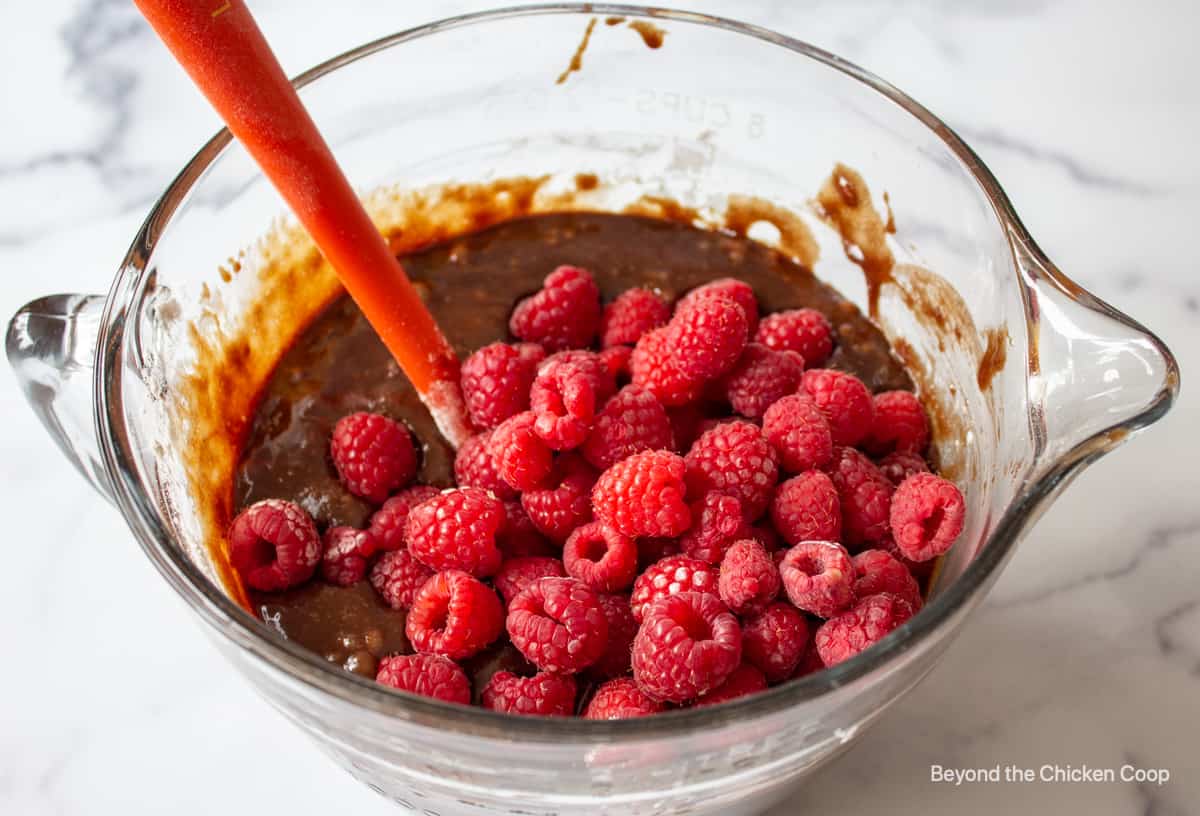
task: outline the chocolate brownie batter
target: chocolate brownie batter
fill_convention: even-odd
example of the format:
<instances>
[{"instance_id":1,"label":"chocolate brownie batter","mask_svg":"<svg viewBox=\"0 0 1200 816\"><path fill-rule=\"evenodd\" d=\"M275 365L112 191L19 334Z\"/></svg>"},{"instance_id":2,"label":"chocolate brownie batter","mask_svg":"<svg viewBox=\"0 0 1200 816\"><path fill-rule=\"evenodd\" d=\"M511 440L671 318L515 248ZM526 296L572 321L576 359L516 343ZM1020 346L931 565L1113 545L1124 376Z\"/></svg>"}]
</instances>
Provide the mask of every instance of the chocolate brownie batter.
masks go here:
<instances>
[{"instance_id":1,"label":"chocolate brownie batter","mask_svg":"<svg viewBox=\"0 0 1200 816\"><path fill-rule=\"evenodd\" d=\"M910 379L879 330L852 304L783 254L751 240L652 218L594 213L566 213L519 218L404 257L404 267L462 358L486 344L508 337L507 320L516 301L538 289L544 277L561 263L582 266L592 272L606 300L631 286L649 286L671 300L699 284L725 276L743 279L756 290L762 313L809 306L825 313L835 327L837 347L827 366L853 372L874 391L913 388ZM332 427L341 416L357 411L378 412L407 422L423 451L419 481L440 486L452 485L453 451L442 441L421 401L352 301L342 296L300 335L264 387L233 488L238 510L264 498L289 498L310 512L322 530L331 525L365 526L373 508L341 487L327 454ZM365 581L346 589L322 585L318 578L310 585L279 594L250 593L258 614L284 635L357 672L373 677L378 656L404 650L404 613L389 610Z\"/></svg>"}]
</instances>

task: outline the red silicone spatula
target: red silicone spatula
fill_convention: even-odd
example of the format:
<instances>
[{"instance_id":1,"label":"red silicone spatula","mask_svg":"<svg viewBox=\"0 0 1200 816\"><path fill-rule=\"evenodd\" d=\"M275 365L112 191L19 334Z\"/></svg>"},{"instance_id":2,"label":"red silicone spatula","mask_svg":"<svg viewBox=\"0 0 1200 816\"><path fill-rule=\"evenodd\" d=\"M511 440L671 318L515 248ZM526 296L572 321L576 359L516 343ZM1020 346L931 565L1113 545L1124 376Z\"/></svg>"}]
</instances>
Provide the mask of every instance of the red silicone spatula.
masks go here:
<instances>
[{"instance_id":1,"label":"red silicone spatula","mask_svg":"<svg viewBox=\"0 0 1200 816\"><path fill-rule=\"evenodd\" d=\"M458 383L459 363L448 342L363 207L242 0L135 0L136 5L174 56L277 189L340 277L341 281L423 399L447 440L456 448L470 432Z\"/></svg>"}]
</instances>

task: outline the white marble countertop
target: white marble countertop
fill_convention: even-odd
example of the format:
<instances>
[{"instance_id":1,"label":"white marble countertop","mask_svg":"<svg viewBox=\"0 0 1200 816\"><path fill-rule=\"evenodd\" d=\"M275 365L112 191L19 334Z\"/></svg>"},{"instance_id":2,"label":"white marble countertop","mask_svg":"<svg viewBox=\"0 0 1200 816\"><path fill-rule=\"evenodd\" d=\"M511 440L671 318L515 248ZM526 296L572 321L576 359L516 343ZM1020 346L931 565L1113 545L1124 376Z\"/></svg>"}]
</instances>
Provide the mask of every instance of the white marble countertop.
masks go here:
<instances>
[{"instance_id":1,"label":"white marble countertop","mask_svg":"<svg viewBox=\"0 0 1200 816\"><path fill-rule=\"evenodd\" d=\"M1025 542L989 599L926 682L885 716L850 753L820 773L775 815L804 812L1005 814L1054 812L1120 816L1200 814L1200 404L1189 384L1171 417L1079 478ZM43 814L392 813L391 807L327 761L230 671L135 545L121 518L79 479L49 442L11 381L0 387L5 581L0 607L6 661L0 676L0 814ZM1200 283L1192 241L1200 213L1200 51L1195 44L1200 7L1189 0L991 0L713 2L676 4L746 18L830 48L895 82L960 130L1000 177L1032 232L1068 274L1155 329L1177 353L1186 373L1200 365ZM33 296L56 291L103 291L152 200L218 123L125 0L45 0L7 8L0 32L0 108L6 111L0 156L0 312L5 317ZM487 4L483 2L332 3L256 0L251 5L290 73L382 33ZM928 766L1055 765L1118 767L1124 763L1171 770L1169 784L934 785Z\"/></svg>"}]
</instances>

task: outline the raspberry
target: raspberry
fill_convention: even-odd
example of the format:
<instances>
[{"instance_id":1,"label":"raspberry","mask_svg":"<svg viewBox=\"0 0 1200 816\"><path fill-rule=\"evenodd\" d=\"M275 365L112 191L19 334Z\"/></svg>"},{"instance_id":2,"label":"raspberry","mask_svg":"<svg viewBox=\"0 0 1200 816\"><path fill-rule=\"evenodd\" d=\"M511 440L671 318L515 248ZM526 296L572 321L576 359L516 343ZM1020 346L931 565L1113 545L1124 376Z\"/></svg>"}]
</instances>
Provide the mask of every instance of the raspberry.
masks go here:
<instances>
[{"instance_id":1,"label":"raspberry","mask_svg":"<svg viewBox=\"0 0 1200 816\"><path fill-rule=\"evenodd\" d=\"M562 561L556 558L531 556L508 559L503 562L493 579L493 584L507 605L530 584L543 577L567 577Z\"/></svg>"},{"instance_id":2,"label":"raspberry","mask_svg":"<svg viewBox=\"0 0 1200 816\"><path fill-rule=\"evenodd\" d=\"M519 501L504 501L505 520L496 536L496 543L498 548L506 558L529 556L546 556L555 554L554 548L532 521Z\"/></svg>"},{"instance_id":3,"label":"raspberry","mask_svg":"<svg viewBox=\"0 0 1200 816\"><path fill-rule=\"evenodd\" d=\"M693 403L666 409L672 430L673 444L672 449L681 452L688 450L703 431L700 426L706 417L700 405Z\"/></svg>"},{"instance_id":4,"label":"raspberry","mask_svg":"<svg viewBox=\"0 0 1200 816\"><path fill-rule=\"evenodd\" d=\"M600 720L625 719L656 714L664 711L664 706L643 693L631 677L619 677L603 683L596 689L583 714L584 719Z\"/></svg>"},{"instance_id":5,"label":"raspberry","mask_svg":"<svg viewBox=\"0 0 1200 816\"><path fill-rule=\"evenodd\" d=\"M371 569L369 578L372 586L392 609L407 610L411 607L418 592L422 587L435 573L419 561L406 548L384 553Z\"/></svg>"},{"instance_id":6,"label":"raspberry","mask_svg":"<svg viewBox=\"0 0 1200 816\"><path fill-rule=\"evenodd\" d=\"M757 299L752 287L743 281L732 278L721 278L693 289L682 297L677 305L676 310L712 296L720 296L731 300L742 308L747 324L747 338L753 336L759 323L759 315Z\"/></svg>"},{"instance_id":7,"label":"raspberry","mask_svg":"<svg viewBox=\"0 0 1200 816\"><path fill-rule=\"evenodd\" d=\"M503 625L501 602L494 591L468 573L457 570L445 570L428 579L415 596L406 621L406 634L415 651L442 655L456 660L466 658L482 650L500 635Z\"/></svg>"},{"instance_id":8,"label":"raspberry","mask_svg":"<svg viewBox=\"0 0 1200 816\"><path fill-rule=\"evenodd\" d=\"M862 447L874 456L882 456L891 452L921 454L929 443L929 423L921 403L912 392L898 390L879 393L874 396L874 419L871 431L862 442Z\"/></svg>"},{"instance_id":9,"label":"raspberry","mask_svg":"<svg viewBox=\"0 0 1200 816\"><path fill-rule=\"evenodd\" d=\"M693 300L678 307L674 317L666 329L666 348L679 372L689 379L715 380L731 370L747 345L746 316L743 308L727 297L711 296Z\"/></svg>"},{"instance_id":10,"label":"raspberry","mask_svg":"<svg viewBox=\"0 0 1200 816\"><path fill-rule=\"evenodd\" d=\"M744 519L741 504L735 497L712 491L690 506L692 521L691 527L679 540L680 550L687 555L713 565L721 563L726 551L735 540L750 537L750 530Z\"/></svg>"},{"instance_id":11,"label":"raspberry","mask_svg":"<svg viewBox=\"0 0 1200 816\"><path fill-rule=\"evenodd\" d=\"M775 528L790 546L808 540L839 540L841 536L842 513L839 494L830 477L821 471L812 470L794 477L779 486L772 501L771 518Z\"/></svg>"},{"instance_id":12,"label":"raspberry","mask_svg":"<svg viewBox=\"0 0 1200 816\"><path fill-rule=\"evenodd\" d=\"M626 344L635 345L644 333L667 324L670 317L670 307L656 293L644 288L631 288L618 295L603 311L600 330L602 348Z\"/></svg>"},{"instance_id":13,"label":"raspberry","mask_svg":"<svg viewBox=\"0 0 1200 816\"><path fill-rule=\"evenodd\" d=\"M759 325L753 341L777 350L788 350L798 352L809 366L821 366L833 351L833 327L827 318L815 309L806 308L786 311L765 316Z\"/></svg>"},{"instance_id":14,"label":"raspberry","mask_svg":"<svg viewBox=\"0 0 1200 816\"><path fill-rule=\"evenodd\" d=\"M749 537L759 542L768 552L773 553L779 551L783 543L779 535L770 523L753 526L749 529Z\"/></svg>"},{"instance_id":15,"label":"raspberry","mask_svg":"<svg viewBox=\"0 0 1200 816\"><path fill-rule=\"evenodd\" d=\"M647 606L664 597L685 592L698 592L718 596L718 572L703 561L681 555L667 556L648 567L634 582L631 599L631 608L635 620L642 623Z\"/></svg>"},{"instance_id":16,"label":"raspberry","mask_svg":"<svg viewBox=\"0 0 1200 816\"><path fill-rule=\"evenodd\" d=\"M391 492L405 486L415 478L417 467L417 458L411 435L406 427L394 420L378 414L359 412L342 417L334 426L331 441L331 456L340 480L350 492L375 504L382 504Z\"/></svg>"},{"instance_id":17,"label":"raspberry","mask_svg":"<svg viewBox=\"0 0 1200 816\"><path fill-rule=\"evenodd\" d=\"M591 493L598 477L597 472L576 454L570 453L559 457L552 474L545 487L526 491L522 494L521 503L532 523L540 532L554 542L561 545L575 528L592 520Z\"/></svg>"},{"instance_id":18,"label":"raspberry","mask_svg":"<svg viewBox=\"0 0 1200 816\"><path fill-rule=\"evenodd\" d=\"M454 464L455 481L459 487L477 487L491 492L503 501L517 498L518 492L501 478L495 457L490 446L494 431L484 431L465 440L456 453Z\"/></svg>"},{"instance_id":19,"label":"raspberry","mask_svg":"<svg viewBox=\"0 0 1200 816\"><path fill-rule=\"evenodd\" d=\"M811 397L804 393L784 397L768 407L763 416L763 434L777 451L783 469L788 472L798 473L825 466L831 460L833 449L832 438L828 422Z\"/></svg>"},{"instance_id":20,"label":"raspberry","mask_svg":"<svg viewBox=\"0 0 1200 816\"><path fill-rule=\"evenodd\" d=\"M455 569L480 577L491 575L500 566L501 554L496 545L496 535L506 520L502 502L479 488L468 487L448 490L415 507L409 514L406 526L406 537L410 550L416 558L436 571Z\"/></svg>"},{"instance_id":21,"label":"raspberry","mask_svg":"<svg viewBox=\"0 0 1200 816\"><path fill-rule=\"evenodd\" d=\"M780 576L772 558L758 541L741 539L730 547L721 563L718 582L719 598L735 613L741 615L753 614L765 608L779 593L781 582Z\"/></svg>"},{"instance_id":22,"label":"raspberry","mask_svg":"<svg viewBox=\"0 0 1200 816\"><path fill-rule=\"evenodd\" d=\"M937 564L936 560L918 562L908 558L897 547L890 533L884 540L878 543L877 548L885 551L907 568L910 573L917 580L919 585L925 582L932 575Z\"/></svg>"},{"instance_id":23,"label":"raspberry","mask_svg":"<svg viewBox=\"0 0 1200 816\"><path fill-rule=\"evenodd\" d=\"M507 671L499 671L494 674L483 690L481 703L484 708L511 714L546 716L572 716L575 709L576 683L572 677L541 672L531 677L522 677Z\"/></svg>"},{"instance_id":24,"label":"raspberry","mask_svg":"<svg viewBox=\"0 0 1200 816\"><path fill-rule=\"evenodd\" d=\"M647 608L643 622L634 641L631 661L635 680L639 688L653 699L681 702L696 698L720 686L739 665L741 657L741 632L737 620L713 594L685 592L661 598Z\"/></svg>"},{"instance_id":25,"label":"raspberry","mask_svg":"<svg viewBox=\"0 0 1200 816\"><path fill-rule=\"evenodd\" d=\"M596 592L577 579L548 577L535 580L510 602L505 624L511 641L523 655L541 670L561 674L572 674L593 663L604 653L608 635L608 623Z\"/></svg>"},{"instance_id":26,"label":"raspberry","mask_svg":"<svg viewBox=\"0 0 1200 816\"><path fill-rule=\"evenodd\" d=\"M922 456L915 454L895 452L887 454L876 463L883 475L896 487L910 476L916 473L929 473L929 467Z\"/></svg>"},{"instance_id":27,"label":"raspberry","mask_svg":"<svg viewBox=\"0 0 1200 816\"><path fill-rule=\"evenodd\" d=\"M810 369L804 372L802 383L803 390L810 395L828 419L833 445L856 445L869 434L873 426L874 406L871 394L861 380L851 374L830 369Z\"/></svg>"},{"instance_id":28,"label":"raspberry","mask_svg":"<svg viewBox=\"0 0 1200 816\"><path fill-rule=\"evenodd\" d=\"M376 679L378 683L408 692L449 702L470 705L471 691L469 681L463 670L454 661L440 655L420 654L389 656L380 661Z\"/></svg>"},{"instance_id":29,"label":"raspberry","mask_svg":"<svg viewBox=\"0 0 1200 816\"><path fill-rule=\"evenodd\" d=\"M908 478L896 489L890 510L890 520L896 546L907 557L915 561L928 561L948 551L962 531L965 517L965 506L962 494L954 484L932 473L918 473Z\"/></svg>"},{"instance_id":30,"label":"raspberry","mask_svg":"<svg viewBox=\"0 0 1200 816\"><path fill-rule=\"evenodd\" d=\"M637 573L637 548L633 540L602 523L595 522L576 529L566 541L563 553L563 563L568 574L600 592L611 593L628 587L633 581Z\"/></svg>"},{"instance_id":31,"label":"raspberry","mask_svg":"<svg viewBox=\"0 0 1200 816\"><path fill-rule=\"evenodd\" d=\"M743 663L736 668L721 685L692 702L692 707L702 707L721 703L766 690L767 686L767 681L763 673L754 666Z\"/></svg>"},{"instance_id":32,"label":"raspberry","mask_svg":"<svg viewBox=\"0 0 1200 816\"><path fill-rule=\"evenodd\" d=\"M635 537L674 537L684 532L690 524L690 512L685 502L684 459L668 451L644 451L624 459L602 473L591 493L595 516L626 536Z\"/></svg>"},{"instance_id":33,"label":"raspberry","mask_svg":"<svg viewBox=\"0 0 1200 816\"><path fill-rule=\"evenodd\" d=\"M531 406L536 418L534 430L553 450L570 450L582 444L591 429L595 414L615 390L615 381L598 355L589 352L573 351L552 355L541 367L530 391Z\"/></svg>"},{"instance_id":34,"label":"raspberry","mask_svg":"<svg viewBox=\"0 0 1200 816\"><path fill-rule=\"evenodd\" d=\"M610 375L619 382L628 382L631 377L631 361L633 350L631 346L619 345L604 349L597 353L598 358L604 363Z\"/></svg>"},{"instance_id":35,"label":"raspberry","mask_svg":"<svg viewBox=\"0 0 1200 816\"><path fill-rule=\"evenodd\" d=\"M788 597L797 608L823 618L833 617L854 602L853 582L856 574L848 552L838 543L825 541L806 541L798 544L787 552L779 568L783 585Z\"/></svg>"},{"instance_id":36,"label":"raspberry","mask_svg":"<svg viewBox=\"0 0 1200 816\"><path fill-rule=\"evenodd\" d=\"M529 394L539 363L544 359L546 352L541 346L531 343L511 344L496 342L477 350L464 361L461 368L461 388L471 419L475 426L482 429L493 429L505 420L529 408Z\"/></svg>"},{"instance_id":37,"label":"raspberry","mask_svg":"<svg viewBox=\"0 0 1200 816\"><path fill-rule=\"evenodd\" d=\"M781 682L792 677L807 648L809 637L808 625L805 616L788 603L778 602L770 605L759 615L743 622L743 656L746 661L760 670L771 684Z\"/></svg>"},{"instance_id":38,"label":"raspberry","mask_svg":"<svg viewBox=\"0 0 1200 816\"><path fill-rule=\"evenodd\" d=\"M324 550L321 566L322 577L329 583L339 586L350 586L363 579L366 573L368 560L376 551L377 547L376 541L369 531L361 530L346 526L337 526L328 529L323 539Z\"/></svg>"},{"instance_id":39,"label":"raspberry","mask_svg":"<svg viewBox=\"0 0 1200 816\"><path fill-rule=\"evenodd\" d=\"M404 538L406 521L411 509L441 492L437 488L427 485L418 485L401 491L387 500L370 518L368 528L375 541L378 551L391 551L402 549L407 546Z\"/></svg>"},{"instance_id":40,"label":"raspberry","mask_svg":"<svg viewBox=\"0 0 1200 816\"><path fill-rule=\"evenodd\" d=\"M636 453L646 450L670 449L672 445L672 428L665 409L650 392L635 386L627 386L610 399L594 420L591 432L582 448L582 455L594 466L602 471Z\"/></svg>"},{"instance_id":41,"label":"raspberry","mask_svg":"<svg viewBox=\"0 0 1200 816\"><path fill-rule=\"evenodd\" d=\"M678 359L674 354L674 342L666 326L647 333L640 339L631 355L629 365L633 384L650 392L665 406L680 406L695 400L703 390L704 380L696 376L685 374L678 364Z\"/></svg>"},{"instance_id":42,"label":"raspberry","mask_svg":"<svg viewBox=\"0 0 1200 816\"><path fill-rule=\"evenodd\" d=\"M626 674L630 671L630 663L632 644L639 627L637 620L633 616L629 595L598 594L598 598L602 609L608 622L608 636L604 653L588 670L589 674L599 677L615 677Z\"/></svg>"},{"instance_id":43,"label":"raspberry","mask_svg":"<svg viewBox=\"0 0 1200 816\"><path fill-rule=\"evenodd\" d=\"M756 343L750 343L737 364L723 382L722 387L725 398L737 413L753 419L760 419L768 407L785 396L795 393L800 384L803 374L803 359L791 353L774 351Z\"/></svg>"},{"instance_id":44,"label":"raspberry","mask_svg":"<svg viewBox=\"0 0 1200 816\"><path fill-rule=\"evenodd\" d=\"M748 422L731 420L701 434L686 455L688 492L697 497L715 491L739 498L746 520L751 521L761 516L769 504L778 476L777 455L758 427Z\"/></svg>"},{"instance_id":45,"label":"raspberry","mask_svg":"<svg viewBox=\"0 0 1200 816\"><path fill-rule=\"evenodd\" d=\"M885 550L864 550L852 558L856 576L853 587L856 597L862 598L883 592L891 593L903 599L917 612L923 604L919 585L907 567Z\"/></svg>"},{"instance_id":46,"label":"raspberry","mask_svg":"<svg viewBox=\"0 0 1200 816\"><path fill-rule=\"evenodd\" d=\"M276 499L265 499L243 510L233 521L228 534L230 562L245 583L253 589L269 592L282 590L310 580L321 558L322 544L311 517L294 503Z\"/></svg>"},{"instance_id":47,"label":"raspberry","mask_svg":"<svg viewBox=\"0 0 1200 816\"><path fill-rule=\"evenodd\" d=\"M551 352L572 348L583 348L591 345L598 332L601 316L600 292L590 273L583 269L570 266L559 266L544 281L542 289L518 303L510 317L509 328L513 335L523 340L539 343Z\"/></svg>"},{"instance_id":48,"label":"raspberry","mask_svg":"<svg viewBox=\"0 0 1200 816\"><path fill-rule=\"evenodd\" d=\"M496 428L489 442L488 449L492 456L498 473L507 484L519 491L535 489L549 476L553 466L553 456L551 450L535 431L536 415L531 411L516 414Z\"/></svg>"},{"instance_id":49,"label":"raspberry","mask_svg":"<svg viewBox=\"0 0 1200 816\"><path fill-rule=\"evenodd\" d=\"M843 541L849 546L855 547L880 541L889 534L889 508L892 502L893 486L872 462L857 450L850 448L837 448L828 473L838 491L841 503Z\"/></svg>"},{"instance_id":50,"label":"raspberry","mask_svg":"<svg viewBox=\"0 0 1200 816\"><path fill-rule=\"evenodd\" d=\"M825 622L816 632L813 643L825 667L831 667L851 658L882 639L912 617L913 611L907 602L895 595L881 593L863 598L851 609Z\"/></svg>"}]
</instances>

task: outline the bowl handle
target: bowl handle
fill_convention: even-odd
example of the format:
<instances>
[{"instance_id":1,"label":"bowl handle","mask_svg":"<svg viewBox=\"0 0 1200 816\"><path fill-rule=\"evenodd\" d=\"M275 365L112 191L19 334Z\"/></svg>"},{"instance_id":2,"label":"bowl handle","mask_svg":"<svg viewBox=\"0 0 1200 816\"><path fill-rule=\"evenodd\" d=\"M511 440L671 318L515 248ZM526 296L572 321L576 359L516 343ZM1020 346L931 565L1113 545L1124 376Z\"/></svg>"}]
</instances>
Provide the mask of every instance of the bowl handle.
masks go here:
<instances>
[{"instance_id":1,"label":"bowl handle","mask_svg":"<svg viewBox=\"0 0 1200 816\"><path fill-rule=\"evenodd\" d=\"M62 294L42 297L21 308L9 323L6 342L7 356L28 402L60 449L90 484L109 502L114 502L110 481L100 456L94 411L93 378L98 336L106 297L98 295Z\"/></svg>"}]
</instances>

